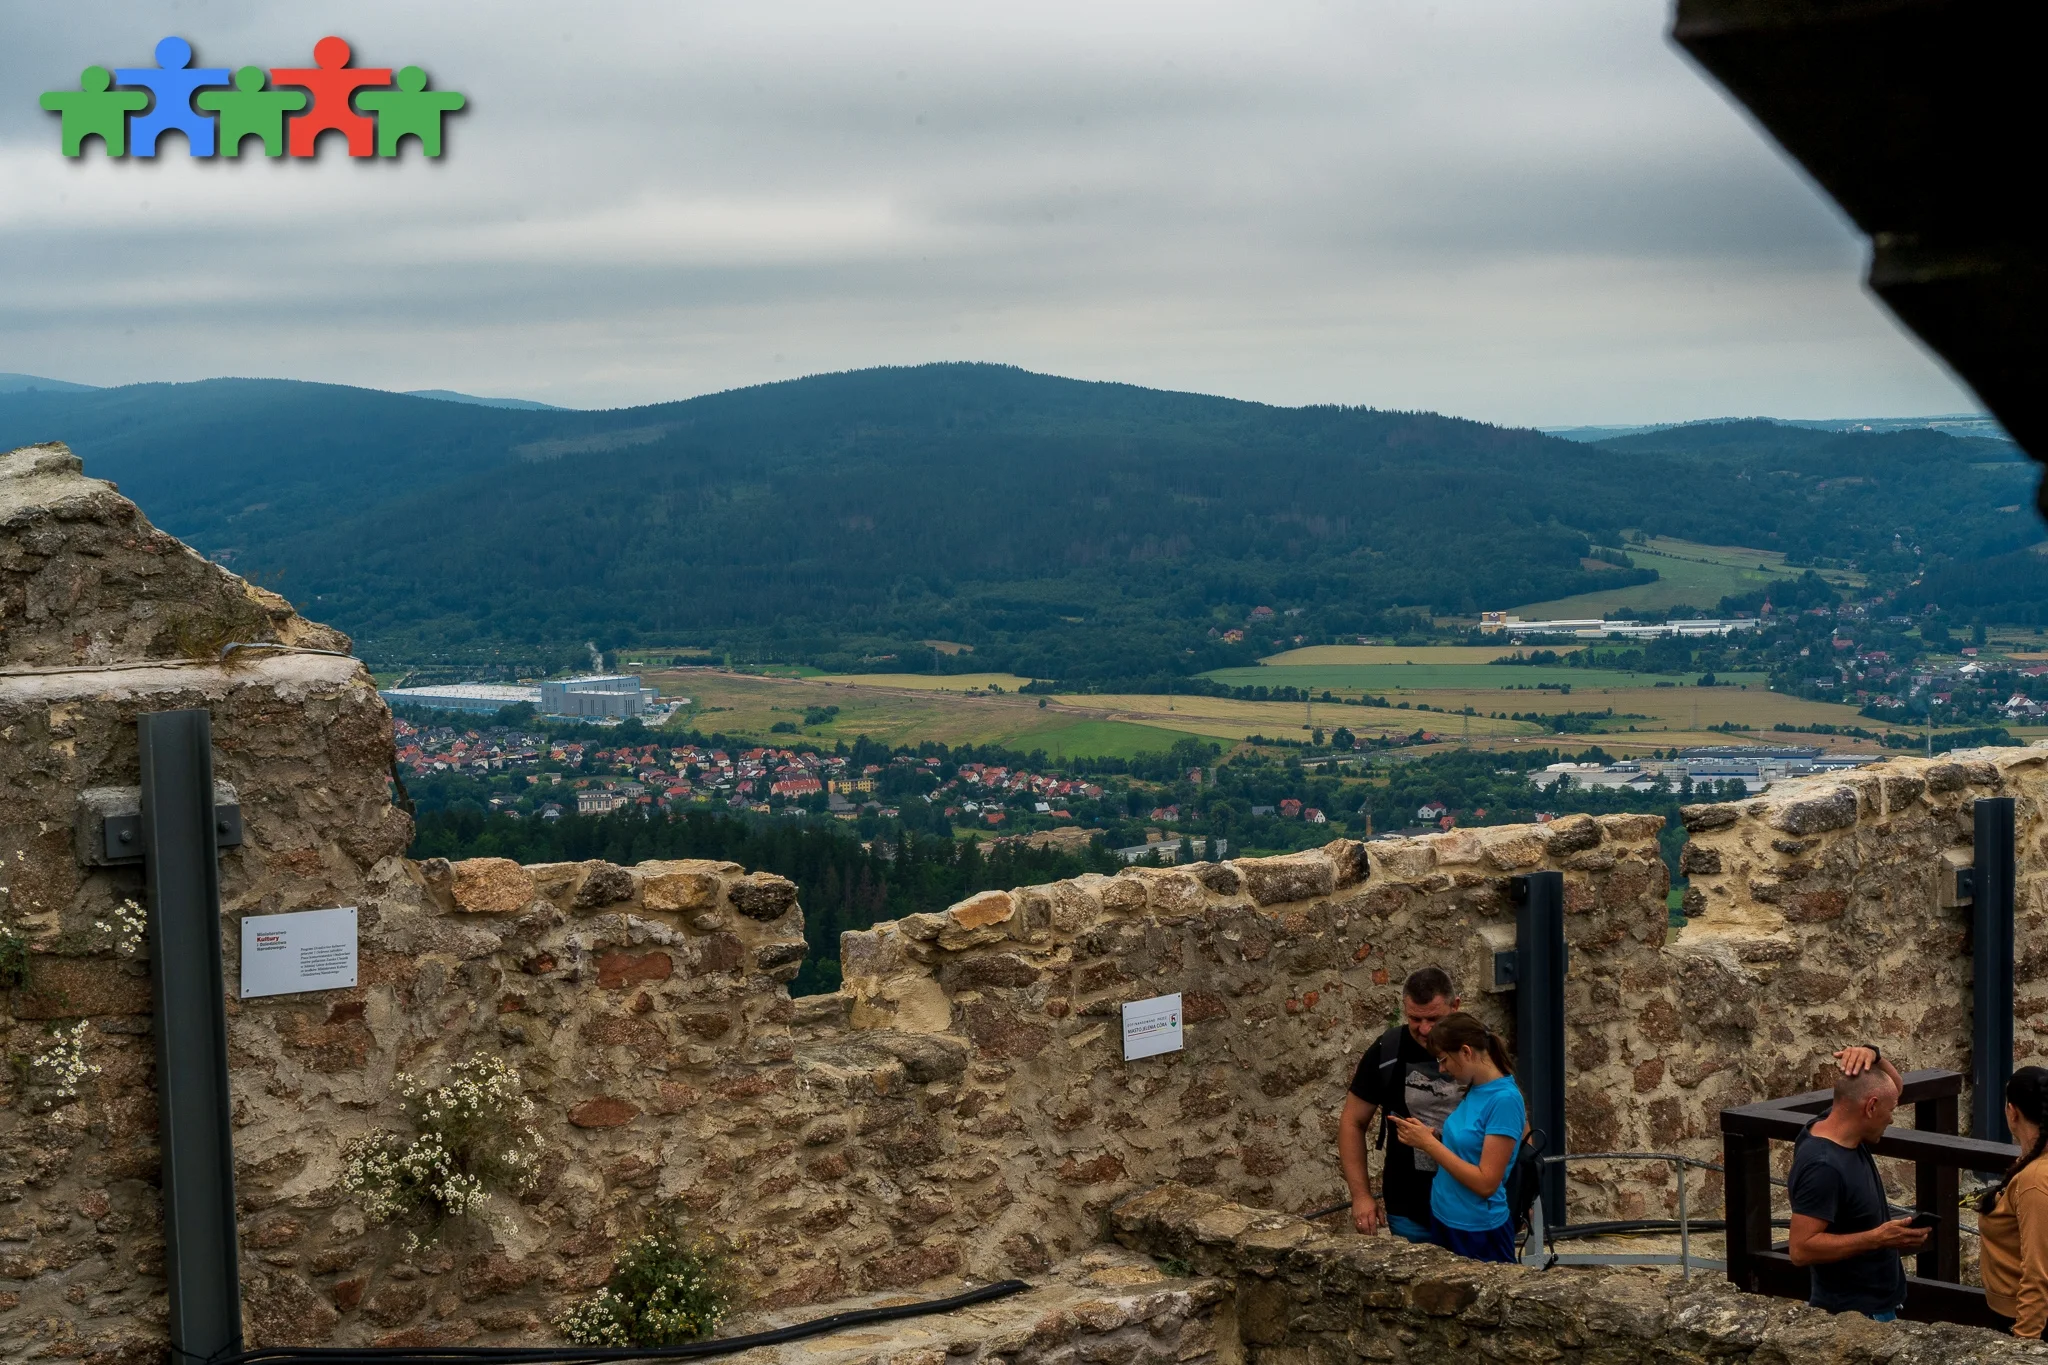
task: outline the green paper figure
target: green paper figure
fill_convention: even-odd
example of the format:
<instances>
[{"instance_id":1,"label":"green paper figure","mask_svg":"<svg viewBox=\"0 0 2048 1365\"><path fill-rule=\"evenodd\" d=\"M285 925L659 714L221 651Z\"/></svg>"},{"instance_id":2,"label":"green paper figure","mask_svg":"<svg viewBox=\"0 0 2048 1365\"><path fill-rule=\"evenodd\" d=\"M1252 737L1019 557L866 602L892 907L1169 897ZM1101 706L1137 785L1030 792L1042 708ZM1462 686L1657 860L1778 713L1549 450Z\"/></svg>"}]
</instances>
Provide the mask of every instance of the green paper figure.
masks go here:
<instances>
[{"instance_id":1,"label":"green paper figure","mask_svg":"<svg viewBox=\"0 0 2048 1365\"><path fill-rule=\"evenodd\" d=\"M126 121L128 113L144 109L150 102L149 92L140 90L109 91L113 79L109 70L96 64L85 68L80 77L81 91L54 91L40 95L41 108L60 113L63 154L70 157L81 156L83 138L96 134L101 137L108 157L123 157L126 153Z\"/></svg>"},{"instance_id":2,"label":"green paper figure","mask_svg":"<svg viewBox=\"0 0 2048 1365\"><path fill-rule=\"evenodd\" d=\"M428 74L419 66L409 66L396 73L397 90L364 91L355 98L357 106L376 115L378 156L397 157L399 139L410 133L419 136L425 157L440 157L443 114L465 107L466 96L452 92L424 92Z\"/></svg>"},{"instance_id":3,"label":"green paper figure","mask_svg":"<svg viewBox=\"0 0 2048 1365\"><path fill-rule=\"evenodd\" d=\"M239 69L234 75L234 91L213 90L198 94L193 101L199 109L219 113L218 145L221 155L238 158L242 139L251 135L260 137L267 157L281 157L285 152L284 114L303 109L309 100L306 92L291 90L264 91L267 74L264 69L251 65Z\"/></svg>"}]
</instances>

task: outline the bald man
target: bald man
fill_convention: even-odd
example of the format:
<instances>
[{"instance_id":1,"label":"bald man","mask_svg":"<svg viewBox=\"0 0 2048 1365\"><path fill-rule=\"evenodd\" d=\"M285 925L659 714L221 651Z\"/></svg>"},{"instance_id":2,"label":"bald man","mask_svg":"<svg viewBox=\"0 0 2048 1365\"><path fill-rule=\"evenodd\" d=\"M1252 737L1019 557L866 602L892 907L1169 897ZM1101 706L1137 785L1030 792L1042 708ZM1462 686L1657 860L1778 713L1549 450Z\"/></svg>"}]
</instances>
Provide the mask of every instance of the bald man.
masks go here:
<instances>
[{"instance_id":1,"label":"bald man","mask_svg":"<svg viewBox=\"0 0 2048 1365\"><path fill-rule=\"evenodd\" d=\"M1904 1302L1906 1278L1900 1252L1923 1246L1930 1230L1911 1228L1909 1218L1894 1218L1870 1149L1886 1130L1903 1089L1900 1073L1872 1047L1858 1046L1833 1054L1839 1068L1830 1111L1808 1125L1797 1141L1788 1185L1791 1205L1790 1260L1811 1270L1810 1304L1834 1312L1854 1311L1878 1321L1893 1321Z\"/></svg>"}]
</instances>

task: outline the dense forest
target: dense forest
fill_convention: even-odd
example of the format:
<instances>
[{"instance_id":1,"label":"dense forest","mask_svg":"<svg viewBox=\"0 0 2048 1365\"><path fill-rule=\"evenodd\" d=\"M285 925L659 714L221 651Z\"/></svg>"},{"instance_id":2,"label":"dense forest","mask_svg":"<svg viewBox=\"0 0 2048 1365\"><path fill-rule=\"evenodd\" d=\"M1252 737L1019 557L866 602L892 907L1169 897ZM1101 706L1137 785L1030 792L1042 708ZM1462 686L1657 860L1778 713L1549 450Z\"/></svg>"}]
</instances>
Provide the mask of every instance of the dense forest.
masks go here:
<instances>
[{"instance_id":1,"label":"dense forest","mask_svg":"<svg viewBox=\"0 0 2048 1365\"><path fill-rule=\"evenodd\" d=\"M1246 661L1288 642L1402 630L1416 615L1474 613L1652 577L1615 550L1627 530L1786 551L1797 562L1855 565L1886 585L1946 596L1991 620L2038 610L2040 524L2027 511L2033 468L2007 443L1920 432L1834 434L1753 421L1685 427L1586 445L1424 413L1272 405L1053 378L993 365L937 365L828 375L642 408L604 412L494 410L334 386L251 380L0 395L0 446L62 438L167 529L351 634L372 664L537 670L571 665L598 648L698 649L742 659L890 669L993 668L1085 684L1140 685ZM938 655L927 640L972 644L973 655Z\"/></svg>"}]
</instances>

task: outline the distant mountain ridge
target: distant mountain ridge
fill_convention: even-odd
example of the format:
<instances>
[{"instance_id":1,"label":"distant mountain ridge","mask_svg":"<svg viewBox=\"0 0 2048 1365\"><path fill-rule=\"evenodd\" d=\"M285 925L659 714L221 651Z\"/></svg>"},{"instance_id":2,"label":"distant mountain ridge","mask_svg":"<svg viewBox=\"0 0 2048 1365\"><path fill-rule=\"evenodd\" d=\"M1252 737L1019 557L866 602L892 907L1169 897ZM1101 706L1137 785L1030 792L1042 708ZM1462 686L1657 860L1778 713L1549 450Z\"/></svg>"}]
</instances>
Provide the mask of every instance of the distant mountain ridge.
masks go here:
<instances>
[{"instance_id":1,"label":"distant mountain ridge","mask_svg":"<svg viewBox=\"0 0 2048 1365\"><path fill-rule=\"evenodd\" d=\"M95 386L86 385L22 374L0 372L0 394L31 391L82 393L93 391Z\"/></svg>"},{"instance_id":2,"label":"distant mountain ridge","mask_svg":"<svg viewBox=\"0 0 2048 1365\"><path fill-rule=\"evenodd\" d=\"M477 396L447 389L421 389L403 392L405 396L490 407L538 411L564 410L555 405L527 399ZM90 385L23 374L0 372L0 393L34 391L76 393L101 391L105 386Z\"/></svg>"},{"instance_id":3,"label":"distant mountain ridge","mask_svg":"<svg viewBox=\"0 0 2048 1365\"><path fill-rule=\"evenodd\" d=\"M1706 419L1675 423L1561 426L1537 428L1546 434L1564 439L1588 443L1641 434L1740 421L1762 421L1781 426L1833 432L1893 432L1911 430L1934 430L1950 435L2010 441L2010 436L1995 419L1983 413L1958 413L1904 418L1793 419L1767 417Z\"/></svg>"},{"instance_id":4,"label":"distant mountain ridge","mask_svg":"<svg viewBox=\"0 0 2048 1365\"><path fill-rule=\"evenodd\" d=\"M422 389L404 391L406 396L505 409L533 411L556 411L565 410L555 405L527 399L476 396L445 389Z\"/></svg>"},{"instance_id":5,"label":"distant mountain ridge","mask_svg":"<svg viewBox=\"0 0 2048 1365\"><path fill-rule=\"evenodd\" d=\"M1643 580L1651 573L1587 558L1631 529L1852 562L1884 582L2025 550L2043 538L2027 503L2032 467L2007 444L1924 431L1838 434L1759 421L1697 425L1585 444L1435 415L1325 406L1296 408L1060 378L994 365L943 364L826 374L627 410L511 409L296 381L232 380L0 394L0 447L62 438L165 527L354 637L373 662L580 662L585 644L690 647L847 667L949 667L920 640L969 642L975 667L1110 684L1248 662L1282 642L1399 629L1403 611L1467 614Z\"/></svg>"}]
</instances>

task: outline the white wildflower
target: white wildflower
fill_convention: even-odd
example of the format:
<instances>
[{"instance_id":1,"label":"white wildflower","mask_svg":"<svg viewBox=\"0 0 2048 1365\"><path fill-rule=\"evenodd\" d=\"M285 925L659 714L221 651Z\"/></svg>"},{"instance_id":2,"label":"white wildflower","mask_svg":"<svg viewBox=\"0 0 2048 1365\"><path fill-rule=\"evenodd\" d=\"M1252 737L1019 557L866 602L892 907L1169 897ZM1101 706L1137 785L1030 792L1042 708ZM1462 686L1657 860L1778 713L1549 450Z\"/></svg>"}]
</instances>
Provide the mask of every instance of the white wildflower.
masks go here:
<instances>
[{"instance_id":1,"label":"white wildflower","mask_svg":"<svg viewBox=\"0 0 2048 1365\"><path fill-rule=\"evenodd\" d=\"M55 1031L56 1041L50 1049L34 1057L31 1062L32 1070L48 1073L60 1098L68 1099L77 1097L80 1085L88 1076L100 1074L102 1068L85 1060L83 1046L88 1023L82 1020L69 1030L59 1029Z\"/></svg>"},{"instance_id":2,"label":"white wildflower","mask_svg":"<svg viewBox=\"0 0 2048 1365\"><path fill-rule=\"evenodd\" d=\"M147 930L147 917L141 906L134 899L125 898L116 906L112 920L94 920L94 929L100 933L112 936L117 954L124 957L134 955L145 941Z\"/></svg>"}]
</instances>

